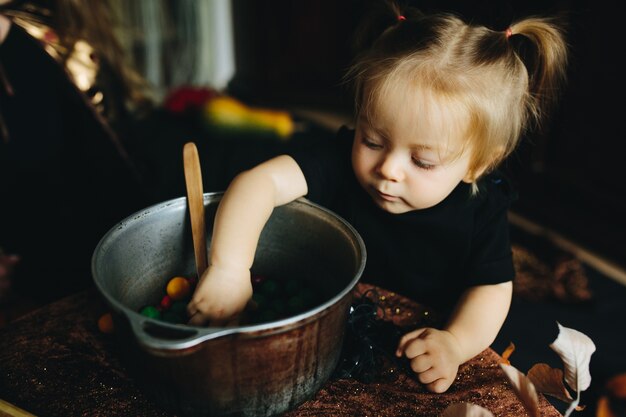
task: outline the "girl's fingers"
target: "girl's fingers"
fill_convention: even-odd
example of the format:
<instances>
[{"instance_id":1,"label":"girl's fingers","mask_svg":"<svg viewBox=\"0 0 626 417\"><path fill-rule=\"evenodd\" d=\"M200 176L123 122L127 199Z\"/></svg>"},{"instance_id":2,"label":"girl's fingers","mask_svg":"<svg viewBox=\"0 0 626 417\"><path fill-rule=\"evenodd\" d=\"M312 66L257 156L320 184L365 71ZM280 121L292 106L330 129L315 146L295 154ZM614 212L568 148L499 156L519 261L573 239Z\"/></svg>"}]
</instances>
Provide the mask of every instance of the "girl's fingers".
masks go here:
<instances>
[{"instance_id":1,"label":"girl's fingers","mask_svg":"<svg viewBox=\"0 0 626 417\"><path fill-rule=\"evenodd\" d=\"M429 391L436 393L442 393L446 391L451 386L452 382L452 381L444 378L440 378L430 383L426 386Z\"/></svg>"},{"instance_id":2,"label":"girl's fingers","mask_svg":"<svg viewBox=\"0 0 626 417\"><path fill-rule=\"evenodd\" d=\"M187 313L190 318L198 313L198 310L196 308L189 305L187 308Z\"/></svg>"},{"instance_id":3,"label":"girl's fingers","mask_svg":"<svg viewBox=\"0 0 626 417\"><path fill-rule=\"evenodd\" d=\"M430 369L424 371L417 374L418 378L419 381L424 384L427 385L439 380L439 376L434 368L430 368Z\"/></svg>"},{"instance_id":4,"label":"girl's fingers","mask_svg":"<svg viewBox=\"0 0 626 417\"><path fill-rule=\"evenodd\" d=\"M410 363L411 369L416 373L421 373L427 371L432 368L431 359L426 355L419 355L411 360Z\"/></svg>"},{"instance_id":5,"label":"girl's fingers","mask_svg":"<svg viewBox=\"0 0 626 417\"><path fill-rule=\"evenodd\" d=\"M193 314L188 321L188 325L197 326L203 326L207 322L207 318L203 315L201 313L197 312L198 313Z\"/></svg>"},{"instance_id":6,"label":"girl's fingers","mask_svg":"<svg viewBox=\"0 0 626 417\"><path fill-rule=\"evenodd\" d=\"M400 357L404 354L408 344L413 340L419 337L427 328L422 328L410 332L406 334L400 339L396 352L396 356Z\"/></svg>"},{"instance_id":7,"label":"girl's fingers","mask_svg":"<svg viewBox=\"0 0 626 417\"><path fill-rule=\"evenodd\" d=\"M406 345L404 349L404 356L410 359L416 358L420 356L424 356L427 352L427 347L426 342L418 337L409 341Z\"/></svg>"},{"instance_id":8,"label":"girl's fingers","mask_svg":"<svg viewBox=\"0 0 626 417\"><path fill-rule=\"evenodd\" d=\"M222 319L213 319L209 321L209 326L212 327L224 327L229 326L229 324L232 319L226 319L220 318Z\"/></svg>"}]
</instances>

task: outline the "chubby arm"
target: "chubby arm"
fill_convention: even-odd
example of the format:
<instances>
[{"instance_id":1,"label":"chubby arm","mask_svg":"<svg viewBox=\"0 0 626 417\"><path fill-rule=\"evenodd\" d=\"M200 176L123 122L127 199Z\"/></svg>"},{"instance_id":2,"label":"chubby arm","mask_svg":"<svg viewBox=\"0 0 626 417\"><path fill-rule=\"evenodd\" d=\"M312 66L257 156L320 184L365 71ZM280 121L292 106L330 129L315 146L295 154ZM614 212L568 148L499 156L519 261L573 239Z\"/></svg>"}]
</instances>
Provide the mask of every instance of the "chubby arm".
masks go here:
<instances>
[{"instance_id":1,"label":"chubby arm","mask_svg":"<svg viewBox=\"0 0 626 417\"><path fill-rule=\"evenodd\" d=\"M418 374L418 378L432 392L445 392L453 383L458 371L458 367L484 350L494 341L508 313L512 295L512 281L499 284L475 286L470 288L463 293L446 326L441 330L430 328L422 328L406 334L401 339L396 352L397 356L406 356L410 361L412 370Z\"/></svg>"},{"instance_id":2,"label":"chubby arm","mask_svg":"<svg viewBox=\"0 0 626 417\"><path fill-rule=\"evenodd\" d=\"M274 208L306 195L307 185L304 175L294 159L286 155L281 155L237 175L226 191L219 205L214 222L213 236L209 256L209 266L199 281L198 286L188 306L189 324L200 325L208 322L212 325L222 325L233 319L244 309L252 294L250 272L260 235Z\"/></svg>"}]
</instances>

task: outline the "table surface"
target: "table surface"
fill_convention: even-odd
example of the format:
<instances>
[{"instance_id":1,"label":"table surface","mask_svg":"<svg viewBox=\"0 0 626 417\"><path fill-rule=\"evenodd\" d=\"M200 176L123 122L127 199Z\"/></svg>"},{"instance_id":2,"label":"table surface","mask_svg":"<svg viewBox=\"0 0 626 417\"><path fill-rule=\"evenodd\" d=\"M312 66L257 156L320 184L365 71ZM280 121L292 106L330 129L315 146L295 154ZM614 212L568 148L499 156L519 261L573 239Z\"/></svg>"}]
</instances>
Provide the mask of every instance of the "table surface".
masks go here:
<instances>
[{"instance_id":1,"label":"table surface","mask_svg":"<svg viewBox=\"0 0 626 417\"><path fill-rule=\"evenodd\" d=\"M39 309L15 321L0 331L0 406L3 400L38 416L172 416L149 400L140 387L127 372L120 358L117 339L110 334L100 333L97 324L98 318L109 310L95 288L68 297ZM394 369L366 384L351 378L330 379L314 397L287 413L284 417L323 416L439 416L448 405L455 402L469 402L486 408L496 416L522 416L526 414L499 366L501 357L491 349L486 350L461 367L456 381L445 394L428 393L412 374L399 369ZM427 310L403 296L377 288L378 303L387 318L398 325L406 326L423 321ZM540 394L540 410L543 417L557 417L562 415ZM355 290L359 295L371 287L360 284Z\"/></svg>"}]
</instances>

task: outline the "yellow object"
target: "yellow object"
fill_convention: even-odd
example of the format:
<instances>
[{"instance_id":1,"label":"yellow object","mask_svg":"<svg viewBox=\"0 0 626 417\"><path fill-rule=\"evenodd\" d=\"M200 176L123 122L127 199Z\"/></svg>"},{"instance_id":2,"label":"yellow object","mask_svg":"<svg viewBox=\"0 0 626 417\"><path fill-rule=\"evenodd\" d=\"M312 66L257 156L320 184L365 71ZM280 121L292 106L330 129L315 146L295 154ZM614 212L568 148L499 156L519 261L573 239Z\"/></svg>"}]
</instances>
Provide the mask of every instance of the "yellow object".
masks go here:
<instances>
[{"instance_id":1,"label":"yellow object","mask_svg":"<svg viewBox=\"0 0 626 417\"><path fill-rule=\"evenodd\" d=\"M272 133L280 138L285 139L289 138L293 133L294 129L294 123L289 113L285 111L273 110L261 108L250 107L231 97L221 96L209 99L205 106L205 113L208 123L212 126L251 132L268 133Z\"/></svg>"},{"instance_id":2,"label":"yellow object","mask_svg":"<svg viewBox=\"0 0 626 417\"><path fill-rule=\"evenodd\" d=\"M111 313L105 313L99 318L98 323L98 327L101 332L106 334L110 334L114 332L114 327Z\"/></svg>"},{"instance_id":3,"label":"yellow object","mask_svg":"<svg viewBox=\"0 0 626 417\"><path fill-rule=\"evenodd\" d=\"M16 417L36 417L35 415L28 412L10 403L0 399L0 416L5 417L3 416Z\"/></svg>"},{"instance_id":4,"label":"yellow object","mask_svg":"<svg viewBox=\"0 0 626 417\"><path fill-rule=\"evenodd\" d=\"M189 282L186 278L182 277L174 277L167 283L166 291L170 298L175 301L179 301L184 299L190 295L191 291L191 286Z\"/></svg>"}]
</instances>

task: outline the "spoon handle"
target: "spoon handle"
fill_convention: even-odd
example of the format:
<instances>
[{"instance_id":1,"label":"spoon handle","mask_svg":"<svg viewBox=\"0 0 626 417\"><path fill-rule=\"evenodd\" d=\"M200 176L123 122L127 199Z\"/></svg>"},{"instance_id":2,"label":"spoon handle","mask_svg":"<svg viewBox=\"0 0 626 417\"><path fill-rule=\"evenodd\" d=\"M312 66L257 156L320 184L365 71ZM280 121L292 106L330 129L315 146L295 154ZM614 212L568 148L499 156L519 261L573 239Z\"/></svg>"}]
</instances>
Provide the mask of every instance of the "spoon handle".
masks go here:
<instances>
[{"instance_id":1,"label":"spoon handle","mask_svg":"<svg viewBox=\"0 0 626 417\"><path fill-rule=\"evenodd\" d=\"M189 142L184 145L183 153L184 163L184 171L187 195L187 199L190 216L197 275L199 279L207 267L207 248L206 237L205 216L204 197L201 170L198 153L196 146L193 142Z\"/></svg>"}]
</instances>

